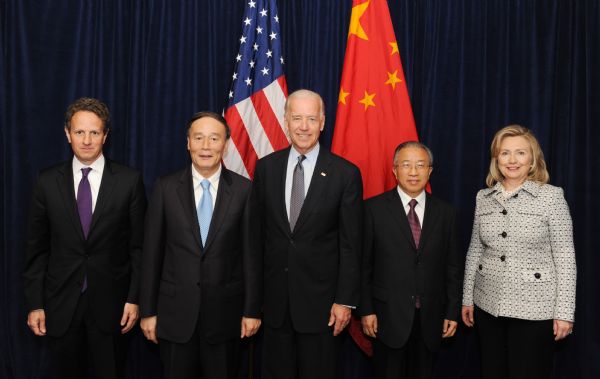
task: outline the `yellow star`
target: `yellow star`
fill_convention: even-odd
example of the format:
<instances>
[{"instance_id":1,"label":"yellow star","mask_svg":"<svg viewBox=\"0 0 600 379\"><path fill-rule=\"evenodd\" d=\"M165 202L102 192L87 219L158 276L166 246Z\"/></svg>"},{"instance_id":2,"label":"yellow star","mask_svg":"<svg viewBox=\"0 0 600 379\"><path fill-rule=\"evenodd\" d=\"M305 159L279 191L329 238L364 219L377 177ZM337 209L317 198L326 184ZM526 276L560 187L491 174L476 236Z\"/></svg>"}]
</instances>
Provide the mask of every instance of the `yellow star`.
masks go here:
<instances>
[{"instance_id":1,"label":"yellow star","mask_svg":"<svg viewBox=\"0 0 600 379\"><path fill-rule=\"evenodd\" d=\"M346 105L346 97L351 93L349 92L345 92L341 86L340 89L338 103L342 103L342 104Z\"/></svg>"},{"instance_id":2,"label":"yellow star","mask_svg":"<svg viewBox=\"0 0 600 379\"><path fill-rule=\"evenodd\" d=\"M365 95L364 98L359 101L359 103L364 104L365 108L365 112L369 106L376 106L374 102L373 103L373 98L377 95L374 93L369 95L367 91L365 91Z\"/></svg>"},{"instance_id":3,"label":"yellow star","mask_svg":"<svg viewBox=\"0 0 600 379\"><path fill-rule=\"evenodd\" d=\"M388 75L388 80L384 83L386 84L390 84L395 91L395 87L396 83L399 83L403 81L401 79L397 77L397 74L398 70L397 70L393 73L387 73Z\"/></svg>"},{"instance_id":4,"label":"yellow star","mask_svg":"<svg viewBox=\"0 0 600 379\"><path fill-rule=\"evenodd\" d=\"M390 55L394 55L392 54L397 53L399 54L398 46L397 42L389 42L389 44L392 48L392 51Z\"/></svg>"},{"instance_id":5,"label":"yellow star","mask_svg":"<svg viewBox=\"0 0 600 379\"><path fill-rule=\"evenodd\" d=\"M357 5L352 8L351 18L350 23L348 37L354 34L359 38L364 40L368 40L368 37L365 32L360 23L360 19L366 10L369 5L370 0L363 3Z\"/></svg>"}]
</instances>

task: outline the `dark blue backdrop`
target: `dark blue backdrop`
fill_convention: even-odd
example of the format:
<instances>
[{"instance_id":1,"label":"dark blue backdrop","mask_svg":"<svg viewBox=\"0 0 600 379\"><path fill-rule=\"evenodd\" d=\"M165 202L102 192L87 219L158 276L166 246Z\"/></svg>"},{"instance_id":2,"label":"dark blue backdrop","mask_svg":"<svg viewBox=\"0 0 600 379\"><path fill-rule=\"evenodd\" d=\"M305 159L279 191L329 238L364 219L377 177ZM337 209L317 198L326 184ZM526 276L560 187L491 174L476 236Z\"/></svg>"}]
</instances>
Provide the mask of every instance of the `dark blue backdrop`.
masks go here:
<instances>
[{"instance_id":1,"label":"dark blue backdrop","mask_svg":"<svg viewBox=\"0 0 600 379\"><path fill-rule=\"evenodd\" d=\"M108 103L114 120L106 152L109 157L141 169L148 189L157 177L189 162L185 144L185 122L193 112L205 109L220 111L225 104L238 43L244 2L240 0L61 0L0 0L0 109L2 160L0 175L2 257L0 265L0 378L47 378L48 362L44 341L35 337L27 330L21 278L25 214L37 170L71 156L62 131L62 115L67 105L78 96L95 96ZM434 193L459 207L464 252L470 231L476 191L483 186L489 160L488 145L495 131L508 123L519 123L534 129L546 154L552 183L563 187L573 215L579 277L575 333L557 346L555 376L559 378L600 378L600 329L598 325L600 282L600 243L598 239L600 203L596 195L600 182L600 160L595 152L600 140L600 4L598 0L389 0L389 4L405 70L419 135L434 151L437 163L431 180ZM289 90L305 87L321 92L327 105L327 124L321 143L330 146L351 5L351 0L281 0L279 6ZM477 345L474 336L463 328L455 339L443 347L436 375L441 378L477 377ZM159 377L156 351L137 336L131 349L131 377ZM365 376L348 350L345 377Z\"/></svg>"}]
</instances>

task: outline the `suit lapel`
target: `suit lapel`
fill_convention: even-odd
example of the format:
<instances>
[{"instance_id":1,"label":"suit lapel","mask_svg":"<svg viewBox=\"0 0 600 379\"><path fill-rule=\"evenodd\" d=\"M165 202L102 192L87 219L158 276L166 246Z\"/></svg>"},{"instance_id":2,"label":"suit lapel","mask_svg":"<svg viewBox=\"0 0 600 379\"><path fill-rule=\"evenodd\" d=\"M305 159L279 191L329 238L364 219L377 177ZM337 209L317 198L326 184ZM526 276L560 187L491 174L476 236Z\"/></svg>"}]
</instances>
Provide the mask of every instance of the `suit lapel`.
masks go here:
<instances>
[{"instance_id":1,"label":"suit lapel","mask_svg":"<svg viewBox=\"0 0 600 379\"><path fill-rule=\"evenodd\" d=\"M222 169L218 187L216 204L213 212L204 250L208 249L214 239L228 212L229 206L231 203L231 198L232 194L231 185L232 181L228 171L223 167Z\"/></svg>"},{"instance_id":2,"label":"suit lapel","mask_svg":"<svg viewBox=\"0 0 600 379\"><path fill-rule=\"evenodd\" d=\"M89 239L93 232L94 228L98 221L103 215L103 211L109 201L114 189L116 182L115 174L113 173L111 165L109 159L105 160L105 165L102 177L95 208L92 215L92 220L89 233L88 238Z\"/></svg>"},{"instance_id":3,"label":"suit lapel","mask_svg":"<svg viewBox=\"0 0 600 379\"><path fill-rule=\"evenodd\" d=\"M439 219L438 214L438 208L435 204L435 200L428 194L426 194L426 199L424 216L424 220L422 220L422 229L421 233L419 251L422 251L424 246L427 242Z\"/></svg>"},{"instance_id":4,"label":"suit lapel","mask_svg":"<svg viewBox=\"0 0 600 379\"><path fill-rule=\"evenodd\" d=\"M280 204L279 209L281 210L279 214L281 225L283 225L288 234L292 233L290 228L286 205L285 193L287 164L291 147L289 147L282 151L281 159L275 161L274 183L278 190L274 192L278 198L274 199L276 204Z\"/></svg>"},{"instance_id":5,"label":"suit lapel","mask_svg":"<svg viewBox=\"0 0 600 379\"><path fill-rule=\"evenodd\" d=\"M81 240L84 240L83 232L79 216L74 189L74 182L72 168L72 161L68 161L64 166L59 169L59 171L62 175L57 178L57 186L63 200L65 209L66 209L78 236L79 236Z\"/></svg>"},{"instance_id":6,"label":"suit lapel","mask_svg":"<svg viewBox=\"0 0 600 379\"><path fill-rule=\"evenodd\" d=\"M313 210L317 208L322 198L321 194L327 185L329 176L327 175L331 175L328 170L331 163L331 155L321 146L317 159L317 160L308 191L300 212L294 231L299 229L306 221Z\"/></svg>"},{"instance_id":7,"label":"suit lapel","mask_svg":"<svg viewBox=\"0 0 600 379\"><path fill-rule=\"evenodd\" d=\"M179 179L180 183L176 190L185 216L192 227L194 237L200 249L202 250L202 245L200 237L200 229L197 216L191 168L191 164L187 169L183 171Z\"/></svg>"},{"instance_id":8,"label":"suit lapel","mask_svg":"<svg viewBox=\"0 0 600 379\"><path fill-rule=\"evenodd\" d=\"M387 193L388 209L396 221L405 237L410 243L412 247L416 250L416 246L408 220L406 213L396 187Z\"/></svg>"}]
</instances>

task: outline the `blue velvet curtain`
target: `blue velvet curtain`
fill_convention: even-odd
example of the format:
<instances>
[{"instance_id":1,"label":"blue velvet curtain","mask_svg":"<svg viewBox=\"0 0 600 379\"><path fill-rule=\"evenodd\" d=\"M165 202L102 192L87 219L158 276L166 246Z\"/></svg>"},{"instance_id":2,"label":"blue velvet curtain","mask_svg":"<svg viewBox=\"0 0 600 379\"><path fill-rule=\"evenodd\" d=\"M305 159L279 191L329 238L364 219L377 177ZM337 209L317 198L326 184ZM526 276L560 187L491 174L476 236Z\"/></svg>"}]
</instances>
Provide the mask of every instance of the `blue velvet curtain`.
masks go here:
<instances>
[{"instance_id":1,"label":"blue velvet curtain","mask_svg":"<svg viewBox=\"0 0 600 379\"><path fill-rule=\"evenodd\" d=\"M113 122L105 155L142 170L148 191L156 177L189 163L185 144L185 122L196 110L223 110L238 47L244 0L0 0L0 140L2 145L0 175L2 257L0 267L0 378L48 378L49 359L44 340L33 336L27 328L21 278L25 216L31 189L38 170L71 156L62 131L63 111L71 101L80 96L98 97L110 106ZM573 216L579 276L575 333L556 346L555 378L600 378L599 280L600 244L598 239L600 202L595 194L600 186L600 157L594 152L600 143L600 2L596 0L388 0L420 138L433 149L437 161L432 177L433 193L453 203L460 210L462 249L466 252L477 190L483 187L489 161L489 144L495 131L508 123L519 123L534 129L544 150L553 184L563 187ZM322 93L326 103L327 125L320 142L330 147L352 0L280 0L279 7L288 89L306 87ZM437 378L478 378L478 347L474 334L462 327L458 336L444 344L436 369ZM161 378L157 350L137 335L131 345L129 373L132 378ZM367 362L348 340L344 350L344 378L369 378Z\"/></svg>"}]
</instances>

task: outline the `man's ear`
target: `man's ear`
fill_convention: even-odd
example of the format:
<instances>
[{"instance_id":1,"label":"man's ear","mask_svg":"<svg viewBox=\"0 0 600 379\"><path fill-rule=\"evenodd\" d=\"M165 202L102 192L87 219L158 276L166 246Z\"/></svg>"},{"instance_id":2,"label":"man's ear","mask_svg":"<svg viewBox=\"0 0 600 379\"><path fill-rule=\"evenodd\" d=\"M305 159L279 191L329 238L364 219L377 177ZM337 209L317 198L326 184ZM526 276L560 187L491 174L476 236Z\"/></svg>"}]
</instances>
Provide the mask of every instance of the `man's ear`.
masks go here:
<instances>
[{"instance_id":1,"label":"man's ear","mask_svg":"<svg viewBox=\"0 0 600 379\"><path fill-rule=\"evenodd\" d=\"M64 131L69 144L73 143L71 141L69 129L68 130L65 126Z\"/></svg>"}]
</instances>

